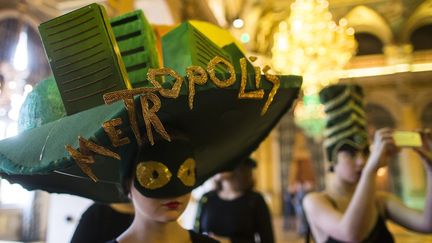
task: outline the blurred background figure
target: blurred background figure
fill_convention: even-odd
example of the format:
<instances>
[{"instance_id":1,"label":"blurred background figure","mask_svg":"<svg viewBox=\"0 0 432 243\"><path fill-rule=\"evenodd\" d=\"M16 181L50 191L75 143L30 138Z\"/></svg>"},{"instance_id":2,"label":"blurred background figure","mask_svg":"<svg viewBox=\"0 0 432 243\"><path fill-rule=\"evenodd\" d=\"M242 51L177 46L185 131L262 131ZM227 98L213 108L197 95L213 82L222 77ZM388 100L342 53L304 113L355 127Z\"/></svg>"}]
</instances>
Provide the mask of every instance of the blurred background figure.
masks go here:
<instances>
[{"instance_id":1,"label":"blurred background figure","mask_svg":"<svg viewBox=\"0 0 432 243\"><path fill-rule=\"evenodd\" d=\"M132 204L128 203L117 203L109 204L93 203L82 215L70 243L103 243L115 238L125 231L129 227L133 220L134 216L134 209Z\"/></svg>"},{"instance_id":2,"label":"blurred background figure","mask_svg":"<svg viewBox=\"0 0 432 243\"><path fill-rule=\"evenodd\" d=\"M252 170L256 167L256 162L252 159L248 158L236 168L232 171L219 173L215 178L217 185L217 189L206 193L201 199L199 204L194 228L197 232L208 234L222 242L241 243L246 242L250 243L255 242L271 243L275 241L274 238L271 218L269 210L261 194L253 190L254 182Z\"/></svg>"},{"instance_id":3,"label":"blurred background figure","mask_svg":"<svg viewBox=\"0 0 432 243\"><path fill-rule=\"evenodd\" d=\"M296 228L299 235L305 235L307 228L307 223L304 212L302 204L303 199L307 194L315 189L315 179L314 172L312 166L312 161L308 158L297 158L292 162L293 168L297 168L293 183L290 187L292 191L291 195L293 195L292 199L295 212L296 220Z\"/></svg>"},{"instance_id":4,"label":"blurred background figure","mask_svg":"<svg viewBox=\"0 0 432 243\"><path fill-rule=\"evenodd\" d=\"M291 211L291 216L285 219L285 228L289 230L293 215L295 218L294 228L299 235L305 235L307 228L307 223L303 209L302 202L303 199L306 194L316 189L316 178L310 153L308 149L306 138L301 133L297 133L295 137L295 141L293 153L293 159L290 164L288 179L288 189L286 194L288 197L285 202L285 208Z\"/></svg>"}]
</instances>

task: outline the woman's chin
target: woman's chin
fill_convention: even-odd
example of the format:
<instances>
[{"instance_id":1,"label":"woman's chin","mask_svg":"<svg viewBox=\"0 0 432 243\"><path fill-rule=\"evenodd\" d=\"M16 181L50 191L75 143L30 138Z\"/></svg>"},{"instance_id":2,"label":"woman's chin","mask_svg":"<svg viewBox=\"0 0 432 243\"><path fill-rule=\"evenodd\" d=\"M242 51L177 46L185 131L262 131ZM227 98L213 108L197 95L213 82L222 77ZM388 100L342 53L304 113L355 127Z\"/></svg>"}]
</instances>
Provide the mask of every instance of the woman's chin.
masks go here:
<instances>
[{"instance_id":1,"label":"woman's chin","mask_svg":"<svg viewBox=\"0 0 432 243\"><path fill-rule=\"evenodd\" d=\"M183 213L175 210L171 210L166 212L158 218L160 218L160 221L167 222L171 222L176 221L181 215Z\"/></svg>"}]
</instances>

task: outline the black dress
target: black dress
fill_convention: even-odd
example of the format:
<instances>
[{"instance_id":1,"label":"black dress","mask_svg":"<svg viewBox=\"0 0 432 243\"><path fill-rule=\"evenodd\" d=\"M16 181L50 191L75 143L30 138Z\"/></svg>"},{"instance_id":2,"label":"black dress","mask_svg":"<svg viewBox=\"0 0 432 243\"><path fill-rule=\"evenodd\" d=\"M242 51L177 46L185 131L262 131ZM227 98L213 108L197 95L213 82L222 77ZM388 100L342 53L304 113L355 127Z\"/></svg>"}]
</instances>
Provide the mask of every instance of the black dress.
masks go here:
<instances>
[{"instance_id":1,"label":"black dress","mask_svg":"<svg viewBox=\"0 0 432 243\"><path fill-rule=\"evenodd\" d=\"M394 241L392 234L388 230L384 220L381 215L379 215L376 223L373 229L366 239L361 241L363 243L393 243ZM343 243L343 241L340 241L331 237L329 237L326 242L327 243Z\"/></svg>"},{"instance_id":2,"label":"black dress","mask_svg":"<svg viewBox=\"0 0 432 243\"><path fill-rule=\"evenodd\" d=\"M260 242L270 243L274 243L274 238L271 219L269 211L263 197L258 192L249 191L240 197L236 199L229 201L224 200L219 197L216 191L211 191L201 198L194 229L200 233L211 233L225 237L229 237L232 243L251 243L255 242L255 235L260 236Z\"/></svg>"},{"instance_id":3,"label":"black dress","mask_svg":"<svg viewBox=\"0 0 432 243\"><path fill-rule=\"evenodd\" d=\"M108 205L95 203L88 208L83 214L76 229L72 238L71 243L103 243L114 238L118 236L122 233L129 227L133 220L134 215L121 213L113 209Z\"/></svg>"},{"instance_id":4,"label":"black dress","mask_svg":"<svg viewBox=\"0 0 432 243\"><path fill-rule=\"evenodd\" d=\"M192 243L217 243L220 241L215 240L204 235L202 235L198 234L193 231L190 230L189 233ZM107 243L117 243L119 242L115 239L111 240L106 242Z\"/></svg>"}]
</instances>

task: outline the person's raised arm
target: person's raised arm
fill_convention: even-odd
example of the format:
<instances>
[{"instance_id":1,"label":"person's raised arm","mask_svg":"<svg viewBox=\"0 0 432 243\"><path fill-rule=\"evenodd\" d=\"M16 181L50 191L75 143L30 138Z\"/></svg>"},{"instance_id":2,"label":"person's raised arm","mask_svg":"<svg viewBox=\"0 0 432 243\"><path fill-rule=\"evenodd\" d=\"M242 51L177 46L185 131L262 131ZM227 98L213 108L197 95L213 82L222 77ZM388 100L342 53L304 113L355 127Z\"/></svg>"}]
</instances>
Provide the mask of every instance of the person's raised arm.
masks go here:
<instances>
[{"instance_id":1,"label":"person's raised arm","mask_svg":"<svg viewBox=\"0 0 432 243\"><path fill-rule=\"evenodd\" d=\"M427 180L426 199L424 210L417 210L409 208L403 204L401 200L392 194L386 193L380 193L379 196L385 207L386 212L389 218L398 224L403 226L411 230L424 233L432 233L432 135L429 129L421 132L422 140L422 147L415 149L422 158L426 173Z\"/></svg>"}]
</instances>

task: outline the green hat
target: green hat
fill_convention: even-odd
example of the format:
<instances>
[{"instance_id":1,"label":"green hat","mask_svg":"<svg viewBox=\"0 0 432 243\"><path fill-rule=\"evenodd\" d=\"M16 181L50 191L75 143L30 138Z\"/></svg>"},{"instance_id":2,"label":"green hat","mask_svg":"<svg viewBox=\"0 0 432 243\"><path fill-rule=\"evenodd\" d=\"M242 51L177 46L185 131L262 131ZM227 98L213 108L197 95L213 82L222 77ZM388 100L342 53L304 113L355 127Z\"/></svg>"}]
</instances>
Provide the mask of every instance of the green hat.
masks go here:
<instances>
[{"instance_id":1,"label":"green hat","mask_svg":"<svg viewBox=\"0 0 432 243\"><path fill-rule=\"evenodd\" d=\"M366 121L363 100L364 95L361 87L353 84L339 84L326 87L320 92L320 99L324 106L324 110L326 114L326 128L324 132L324 144L328 161L334 164L336 157L336 153L345 146L348 146L357 150L361 150L365 148L369 145L368 140L368 136L366 128Z\"/></svg>"},{"instance_id":2,"label":"green hat","mask_svg":"<svg viewBox=\"0 0 432 243\"><path fill-rule=\"evenodd\" d=\"M114 34L101 6L93 4L41 24L40 31L59 93L47 88L54 86L54 79L45 80L28 97L26 108L42 107L35 113L20 111L32 117L26 119L21 118L27 129L17 136L0 141L0 172L4 178L22 185L28 189L41 189L50 192L74 194L103 202L119 202L128 200L124 187L132 174L135 187L146 197L173 197L190 191L216 173L242 161L254 151L296 99L301 85L301 76L277 76L268 73L268 68L264 69L265 76L247 72L247 59L242 59L241 72L236 72L230 62L240 62L240 60L225 59L217 55L205 63L190 62L186 70L171 69L169 65L165 68L148 69L146 77L142 77L144 85L130 85L129 78L136 69L130 70L126 68ZM169 42L170 48L163 48L165 58L191 58L197 52L186 43L173 39ZM58 117L46 117L52 107L61 107L60 99L67 115L59 111ZM176 56L176 51L183 48L191 50L189 55ZM183 32L185 36L191 34L180 27L173 30ZM51 99L45 99L44 91L55 96ZM173 49L172 42L178 43Z\"/></svg>"}]
</instances>

